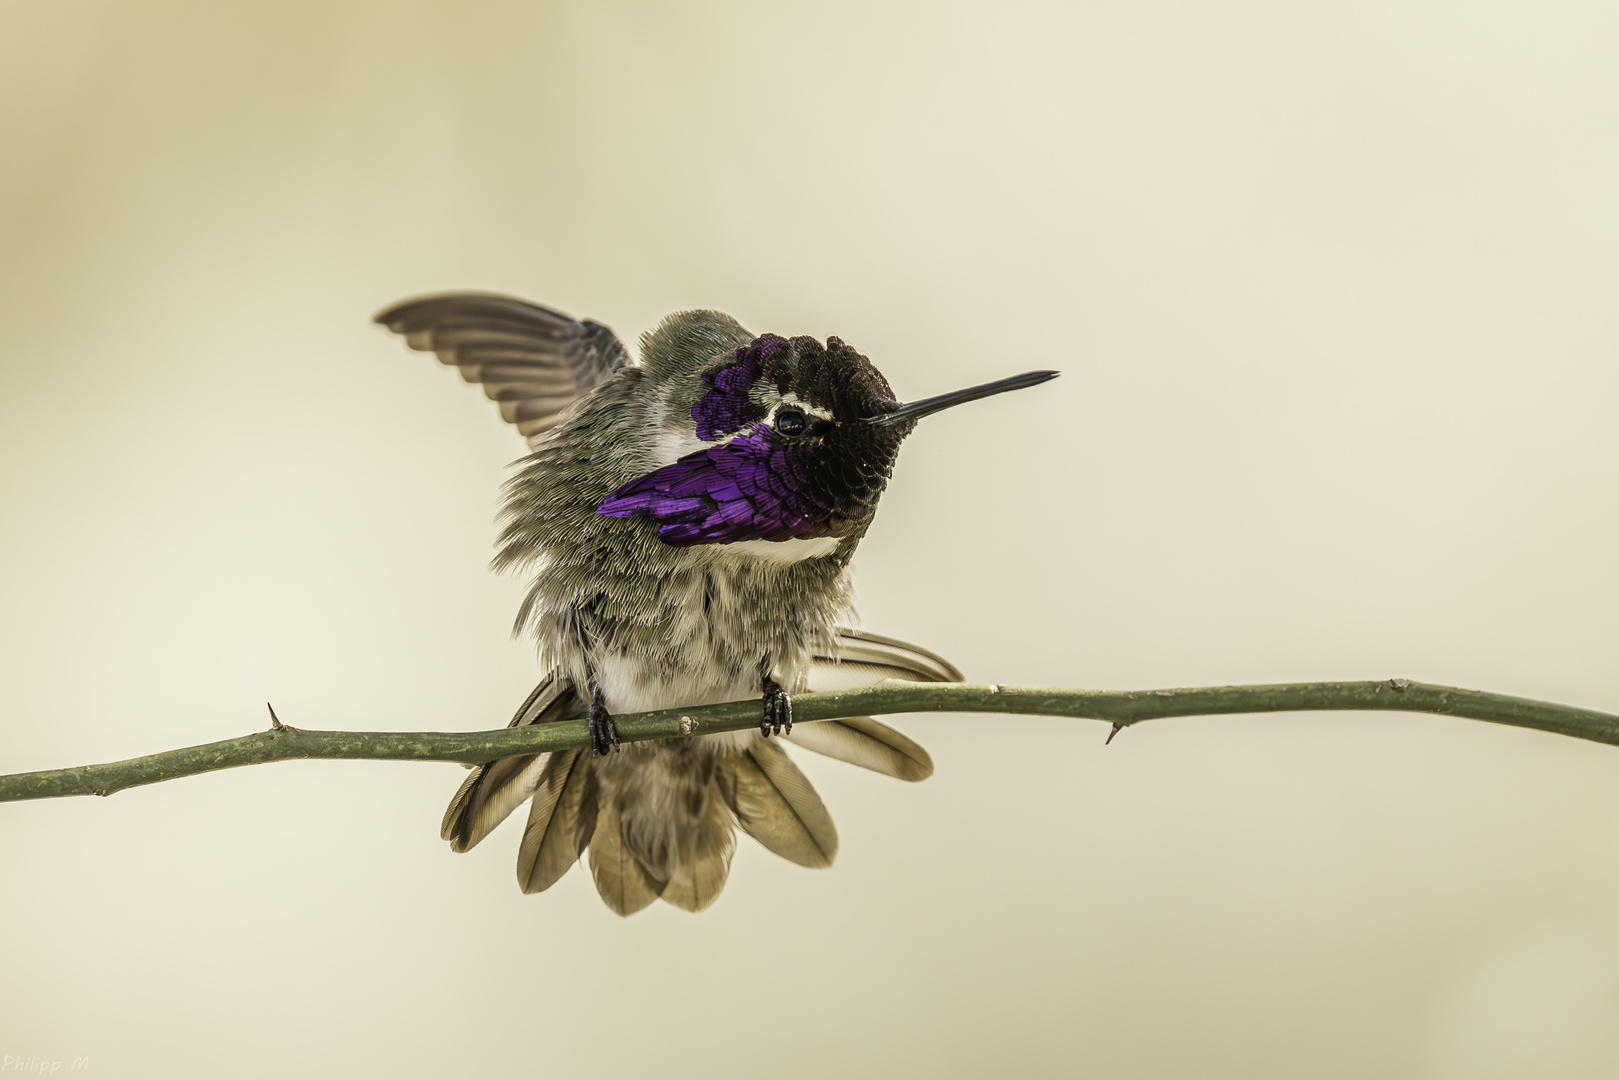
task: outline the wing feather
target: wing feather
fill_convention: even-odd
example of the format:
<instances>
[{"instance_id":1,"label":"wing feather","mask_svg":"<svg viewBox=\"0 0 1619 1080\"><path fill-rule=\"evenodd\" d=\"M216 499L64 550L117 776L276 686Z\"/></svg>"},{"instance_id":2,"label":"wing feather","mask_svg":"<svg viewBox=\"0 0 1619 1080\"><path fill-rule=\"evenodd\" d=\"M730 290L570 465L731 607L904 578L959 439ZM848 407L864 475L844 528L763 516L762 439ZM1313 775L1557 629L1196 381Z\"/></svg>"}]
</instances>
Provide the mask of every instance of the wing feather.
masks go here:
<instances>
[{"instance_id":1,"label":"wing feather","mask_svg":"<svg viewBox=\"0 0 1619 1080\"><path fill-rule=\"evenodd\" d=\"M534 793L549 755L539 754L506 758L480 765L471 771L451 800L441 824L441 837L451 843L452 851L468 851ZM508 727L580 718L584 708L570 681L554 672L540 682L515 714Z\"/></svg>"},{"instance_id":2,"label":"wing feather","mask_svg":"<svg viewBox=\"0 0 1619 1080\"><path fill-rule=\"evenodd\" d=\"M929 682L965 682L965 676L953 664L929 650L900 640L846 627L838 627L836 647L827 654L818 654L813 658L810 682L813 689L822 690L843 689L870 685L887 677Z\"/></svg>"},{"instance_id":3,"label":"wing feather","mask_svg":"<svg viewBox=\"0 0 1619 1080\"><path fill-rule=\"evenodd\" d=\"M904 641L840 626L835 650L813 658L809 682L810 690L848 689L872 685L887 678L935 682L964 682L964 676L953 664L931 651ZM784 738L806 749L907 781L917 782L933 774L934 764L925 749L895 729L869 716L798 724Z\"/></svg>"},{"instance_id":4,"label":"wing feather","mask_svg":"<svg viewBox=\"0 0 1619 1080\"><path fill-rule=\"evenodd\" d=\"M375 321L402 335L411 348L435 353L444 364L456 367L467 382L481 384L490 399L500 403L503 419L515 425L533 449L571 405L629 362L627 351L610 329L592 321L582 321L524 301L493 294L457 293L409 299L377 313Z\"/></svg>"}]
</instances>

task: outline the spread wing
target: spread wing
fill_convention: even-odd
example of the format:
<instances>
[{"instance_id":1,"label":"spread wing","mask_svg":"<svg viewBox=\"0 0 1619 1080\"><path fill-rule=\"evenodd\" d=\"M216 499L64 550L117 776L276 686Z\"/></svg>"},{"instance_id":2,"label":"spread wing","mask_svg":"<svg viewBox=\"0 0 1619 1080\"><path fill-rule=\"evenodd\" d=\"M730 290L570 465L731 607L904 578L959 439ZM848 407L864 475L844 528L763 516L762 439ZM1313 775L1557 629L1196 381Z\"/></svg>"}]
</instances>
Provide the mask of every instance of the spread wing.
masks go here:
<instances>
[{"instance_id":1,"label":"spread wing","mask_svg":"<svg viewBox=\"0 0 1619 1080\"><path fill-rule=\"evenodd\" d=\"M486 395L499 405L503 419L517 427L532 448L555 425L565 409L629 363L627 351L610 329L592 321L582 321L520 300L492 294L458 293L410 299L377 313L374 321L405 337L411 348L435 353L444 364L456 367L467 382L481 384Z\"/></svg>"},{"instance_id":2,"label":"spread wing","mask_svg":"<svg viewBox=\"0 0 1619 1080\"><path fill-rule=\"evenodd\" d=\"M962 672L946 659L922 647L896 639L848 627L837 627L838 640L834 655L816 655L813 659L810 680L812 690L822 691L868 686L889 678L925 682L962 683L966 681Z\"/></svg>"}]
</instances>

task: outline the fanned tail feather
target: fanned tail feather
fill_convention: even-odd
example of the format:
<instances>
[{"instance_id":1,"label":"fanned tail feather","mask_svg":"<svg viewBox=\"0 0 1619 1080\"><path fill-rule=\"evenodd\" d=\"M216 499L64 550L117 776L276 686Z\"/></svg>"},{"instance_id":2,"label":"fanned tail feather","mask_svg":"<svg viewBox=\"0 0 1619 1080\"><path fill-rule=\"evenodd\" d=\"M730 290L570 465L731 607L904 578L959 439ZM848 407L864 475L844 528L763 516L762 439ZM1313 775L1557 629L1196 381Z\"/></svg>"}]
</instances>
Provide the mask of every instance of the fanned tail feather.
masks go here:
<instances>
[{"instance_id":1,"label":"fanned tail feather","mask_svg":"<svg viewBox=\"0 0 1619 1080\"><path fill-rule=\"evenodd\" d=\"M517 861L517 877L524 892L541 892L553 885L588 850L595 887L608 907L624 917L644 909L658 898L692 913L710 907L723 891L734 851L736 824L775 854L808 868L830 867L838 851L838 835L829 813L810 783L777 741L754 736L736 748L717 750L717 756L687 760L697 746L637 751L651 769L636 781L621 771L630 759L595 761L586 750L570 750L508 758L478 766L460 787L446 811L441 832L456 852L470 849L527 798L532 802ZM902 641L841 628L834 655L815 656L809 682L817 690L865 686L888 678L940 682L964 682L962 674L940 656ZM934 769L928 753L908 737L869 716L800 724L784 737L807 749L908 781L924 780ZM588 710L571 681L554 672L536 687L509 726L583 718ZM670 790L683 795L666 802Z\"/></svg>"},{"instance_id":2,"label":"fanned tail feather","mask_svg":"<svg viewBox=\"0 0 1619 1080\"><path fill-rule=\"evenodd\" d=\"M670 904L692 913L704 910L717 900L725 885L735 848L735 825L729 809L711 782L707 795L703 817L677 839L678 848L671 866L672 873L662 892L662 898Z\"/></svg>"},{"instance_id":3,"label":"fanned tail feather","mask_svg":"<svg viewBox=\"0 0 1619 1080\"><path fill-rule=\"evenodd\" d=\"M451 843L452 851L468 851L534 793L547 763L548 754L518 756L486 763L473 769L452 798L441 824L441 837ZM507 726L514 727L576 718L583 714L583 706L569 681L553 673L537 685Z\"/></svg>"},{"instance_id":4,"label":"fanned tail feather","mask_svg":"<svg viewBox=\"0 0 1619 1080\"><path fill-rule=\"evenodd\" d=\"M596 830L598 813L598 788L588 751L568 750L551 754L534 795L528 822L518 854L517 878L525 894L544 891L562 877L588 847Z\"/></svg>"},{"instance_id":5,"label":"fanned tail feather","mask_svg":"<svg viewBox=\"0 0 1619 1080\"><path fill-rule=\"evenodd\" d=\"M830 815L809 781L778 745L760 739L749 749L724 757L716 774L720 789L743 829L773 853L808 868L831 867L838 849L838 836Z\"/></svg>"},{"instance_id":6,"label":"fanned tail feather","mask_svg":"<svg viewBox=\"0 0 1619 1080\"><path fill-rule=\"evenodd\" d=\"M549 755L540 754L504 759L475 767L458 790L447 810L441 826L441 838L449 841L454 852L467 852L534 792Z\"/></svg>"},{"instance_id":7,"label":"fanned tail feather","mask_svg":"<svg viewBox=\"0 0 1619 1080\"><path fill-rule=\"evenodd\" d=\"M617 809L609 802L601 807L594 831L589 843L590 865L597 891L608 907L620 916L628 916L642 910L658 898L664 887L663 883L656 881L633 855L624 841L621 819Z\"/></svg>"},{"instance_id":8,"label":"fanned tail feather","mask_svg":"<svg viewBox=\"0 0 1619 1080\"><path fill-rule=\"evenodd\" d=\"M931 776L934 770L932 759L925 749L898 731L870 717L853 717L838 720L797 724L786 737L794 744L817 753L909 782L916 782Z\"/></svg>"}]
</instances>

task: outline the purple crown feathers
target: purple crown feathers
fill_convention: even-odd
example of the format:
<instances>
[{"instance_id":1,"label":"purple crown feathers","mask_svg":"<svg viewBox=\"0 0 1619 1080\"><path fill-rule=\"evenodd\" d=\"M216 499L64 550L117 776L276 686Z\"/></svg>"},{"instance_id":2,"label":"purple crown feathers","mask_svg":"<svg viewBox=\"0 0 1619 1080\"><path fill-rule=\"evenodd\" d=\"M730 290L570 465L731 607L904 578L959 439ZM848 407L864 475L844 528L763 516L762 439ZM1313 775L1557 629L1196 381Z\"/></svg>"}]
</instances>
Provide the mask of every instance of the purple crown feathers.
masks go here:
<instances>
[{"instance_id":1,"label":"purple crown feathers","mask_svg":"<svg viewBox=\"0 0 1619 1080\"><path fill-rule=\"evenodd\" d=\"M767 411L763 404L752 399L750 393L755 383L763 376L775 381L779 390L785 392L790 374L789 366L792 356L792 343L777 335L766 333L734 352L734 363L701 376L703 383L710 388L691 409L691 416L696 423L697 439L711 441L741 430L745 426L763 419Z\"/></svg>"}]
</instances>

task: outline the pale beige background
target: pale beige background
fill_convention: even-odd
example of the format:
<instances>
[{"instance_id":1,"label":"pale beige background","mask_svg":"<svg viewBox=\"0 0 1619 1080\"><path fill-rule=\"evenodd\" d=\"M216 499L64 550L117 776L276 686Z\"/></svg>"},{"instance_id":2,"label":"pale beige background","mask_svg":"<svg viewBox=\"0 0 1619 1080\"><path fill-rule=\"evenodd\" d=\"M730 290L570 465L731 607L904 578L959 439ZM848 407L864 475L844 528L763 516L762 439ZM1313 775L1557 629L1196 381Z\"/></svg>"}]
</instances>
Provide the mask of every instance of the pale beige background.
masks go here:
<instances>
[{"instance_id":1,"label":"pale beige background","mask_svg":"<svg viewBox=\"0 0 1619 1080\"><path fill-rule=\"evenodd\" d=\"M384 730L500 725L536 677L529 648L506 635L522 584L488 574L497 487L521 445L476 392L367 323L377 307L419 290L498 288L606 321L630 340L669 310L718 306L756 330L845 336L913 397L1033 367L1064 368L1056 384L930 419L908 445L857 568L865 625L932 644L980 680L1116 687L1404 675L1618 710L1619 9L1610 3L1409 4L87 3L6 0L0 33L0 770L110 759L259 729L268 697L291 724ZM620 922L577 871L541 898L516 891L513 824L466 857L435 837L455 766L299 762L85 800L0 806L0 1055L88 1061L97 1076L954 1076L1578 1078L1619 1075L1619 751L1445 718L1334 714L1157 722L1103 747L1100 724L1019 718L907 718L939 772L914 788L803 754L844 835L838 867L809 873L744 844L723 901L699 918L662 907Z\"/></svg>"}]
</instances>

